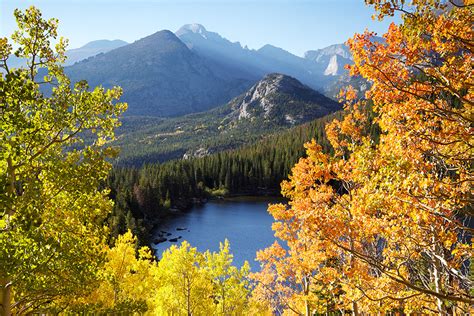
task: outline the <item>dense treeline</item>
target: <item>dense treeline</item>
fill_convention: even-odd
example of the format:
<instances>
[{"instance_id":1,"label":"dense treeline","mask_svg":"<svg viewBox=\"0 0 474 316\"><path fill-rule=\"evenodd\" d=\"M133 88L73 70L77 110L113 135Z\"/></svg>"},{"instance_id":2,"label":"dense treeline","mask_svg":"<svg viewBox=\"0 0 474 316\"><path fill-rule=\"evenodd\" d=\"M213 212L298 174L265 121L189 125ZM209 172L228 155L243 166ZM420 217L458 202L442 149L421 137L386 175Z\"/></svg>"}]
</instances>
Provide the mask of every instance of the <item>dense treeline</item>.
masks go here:
<instances>
[{"instance_id":1,"label":"dense treeline","mask_svg":"<svg viewBox=\"0 0 474 316\"><path fill-rule=\"evenodd\" d=\"M291 129L283 133L270 136L255 144L234 150L221 152L200 158L170 161L162 164L149 164L139 168L115 167L111 173L108 182L111 189L111 197L116 201L113 213L109 219L113 237L131 229L141 242L146 243L149 228L161 217L168 213L169 208L188 209L195 203L199 203L209 198L226 195L279 195L281 181L286 178L292 167L305 152L302 144L314 138L328 152L330 147L325 134L324 128L327 123L342 116L342 112L338 112Z\"/></svg>"}]
</instances>

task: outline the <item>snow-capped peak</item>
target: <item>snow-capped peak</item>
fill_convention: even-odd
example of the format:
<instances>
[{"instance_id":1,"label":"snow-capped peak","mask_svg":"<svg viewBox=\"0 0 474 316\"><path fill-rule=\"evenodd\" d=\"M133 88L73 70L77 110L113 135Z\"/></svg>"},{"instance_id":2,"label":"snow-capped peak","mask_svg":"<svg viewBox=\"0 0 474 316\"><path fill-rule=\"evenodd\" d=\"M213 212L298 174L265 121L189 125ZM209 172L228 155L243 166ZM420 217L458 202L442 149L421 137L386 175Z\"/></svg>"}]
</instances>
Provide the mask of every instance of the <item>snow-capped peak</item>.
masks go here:
<instances>
[{"instance_id":1,"label":"snow-capped peak","mask_svg":"<svg viewBox=\"0 0 474 316\"><path fill-rule=\"evenodd\" d=\"M202 25L197 23L192 23L194 24L188 24L184 25L176 32L178 35L191 32L192 33L203 35L207 33L207 32L206 28Z\"/></svg>"}]
</instances>

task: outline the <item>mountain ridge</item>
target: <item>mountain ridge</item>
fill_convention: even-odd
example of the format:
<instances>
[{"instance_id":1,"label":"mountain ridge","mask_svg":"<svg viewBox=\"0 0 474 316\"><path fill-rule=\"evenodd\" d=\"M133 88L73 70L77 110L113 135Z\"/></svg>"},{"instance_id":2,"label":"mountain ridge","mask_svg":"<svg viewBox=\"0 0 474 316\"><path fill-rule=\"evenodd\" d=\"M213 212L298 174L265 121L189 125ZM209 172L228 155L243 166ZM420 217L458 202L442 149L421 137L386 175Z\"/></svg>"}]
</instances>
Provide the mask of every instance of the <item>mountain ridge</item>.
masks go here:
<instances>
[{"instance_id":1,"label":"mountain ridge","mask_svg":"<svg viewBox=\"0 0 474 316\"><path fill-rule=\"evenodd\" d=\"M245 48L238 42L232 42L215 32L209 31L199 23L183 25L174 33L168 30L159 31L129 44L89 58L66 68L66 71L73 81L87 80L91 86L103 85L104 87L121 86L124 90L122 101L128 102L130 108L125 115L133 116L140 115L162 117L172 117L205 111L225 103L243 92L265 75L276 72L292 76L313 89L323 92L332 97L334 89L347 72L343 66L351 63L347 47L342 44L336 44L320 50L307 52L305 58L294 55L284 49L268 44L257 50Z\"/></svg>"},{"instance_id":2,"label":"mountain ridge","mask_svg":"<svg viewBox=\"0 0 474 316\"><path fill-rule=\"evenodd\" d=\"M68 66L98 54L107 52L114 49L129 44L126 42L118 39L114 40L100 39L102 40L97 40L91 41L78 48L74 48L66 50L65 54L67 58L63 65ZM9 60L10 68L18 68L26 66L26 62L24 59L16 57L14 54L10 54Z\"/></svg>"},{"instance_id":3,"label":"mountain ridge","mask_svg":"<svg viewBox=\"0 0 474 316\"><path fill-rule=\"evenodd\" d=\"M226 104L204 112L191 114L169 119L124 117L123 126L119 132L119 140L117 144L122 148L122 152L119 164L139 165L145 162L164 161L172 159L205 155L215 152L238 147L255 141L264 136L296 126L337 111L341 109L341 105L308 87L292 77L280 74L269 74L260 80L244 93L234 98Z\"/></svg>"},{"instance_id":4,"label":"mountain ridge","mask_svg":"<svg viewBox=\"0 0 474 316\"><path fill-rule=\"evenodd\" d=\"M87 80L91 86L103 85L104 87L121 86L124 91L122 101L130 103L126 115L176 116L205 110L223 103L235 95L245 90L250 84L249 80L242 79L237 76L227 76L221 67L203 58L192 51L171 31L163 30L154 33L139 40L106 53L95 56L66 68L66 73L71 77L72 81Z\"/></svg>"},{"instance_id":5,"label":"mountain ridge","mask_svg":"<svg viewBox=\"0 0 474 316\"><path fill-rule=\"evenodd\" d=\"M127 45L128 43L124 41L118 39L114 40L109 40L104 39L100 40L96 40L89 42L82 46L78 48L67 50L66 53L67 58L65 64L66 66L74 64L74 63L96 55L101 53L105 53L114 49Z\"/></svg>"}]
</instances>

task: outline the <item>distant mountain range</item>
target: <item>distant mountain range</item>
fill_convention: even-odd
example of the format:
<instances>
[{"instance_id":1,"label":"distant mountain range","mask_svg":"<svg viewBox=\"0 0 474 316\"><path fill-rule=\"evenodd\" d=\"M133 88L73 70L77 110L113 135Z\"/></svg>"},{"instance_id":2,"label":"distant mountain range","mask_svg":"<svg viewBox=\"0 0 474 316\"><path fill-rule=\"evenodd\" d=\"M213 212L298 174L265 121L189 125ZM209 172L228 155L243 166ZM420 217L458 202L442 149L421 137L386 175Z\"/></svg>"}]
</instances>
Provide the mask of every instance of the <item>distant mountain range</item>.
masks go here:
<instances>
[{"instance_id":1,"label":"distant mountain range","mask_svg":"<svg viewBox=\"0 0 474 316\"><path fill-rule=\"evenodd\" d=\"M177 158L200 156L219 151L234 148L254 142L264 136L293 127L334 112L341 109L341 105L319 93L292 77L280 74L269 74L259 81L244 93L238 96L225 105L200 113L192 114L176 118L127 117L123 118L123 126L118 130L119 138L117 143L122 149L121 157L119 163L137 165L146 162L164 161Z\"/></svg>"},{"instance_id":2,"label":"distant mountain range","mask_svg":"<svg viewBox=\"0 0 474 316\"><path fill-rule=\"evenodd\" d=\"M336 96L340 88L349 83L355 84L362 93L368 85L365 81L348 77L344 66L353 63L351 53L345 44L335 44L322 49L307 51L302 58L280 48L267 44L257 50L244 47L238 42L232 42L198 24L187 24L174 33L166 30L157 32L130 44L121 40L99 40L91 42L79 48L67 51L66 71L73 81L87 80L91 86L102 85L106 87L121 86L124 90L122 101L130 103L126 116L143 116L170 117L205 111L223 104L243 92L267 74L276 72L292 76L312 88L332 98ZM10 67L19 67L24 65L24 61L11 55ZM374 38L377 42L382 39Z\"/></svg>"},{"instance_id":3,"label":"distant mountain range","mask_svg":"<svg viewBox=\"0 0 474 316\"><path fill-rule=\"evenodd\" d=\"M67 58L64 64L66 66L71 65L79 61L83 60L101 53L105 53L116 48L129 44L127 42L120 40L95 40L97 41L92 41L79 48L67 50L66 53ZM26 61L13 55L9 56L9 64L10 68L17 68L26 66Z\"/></svg>"},{"instance_id":4,"label":"distant mountain range","mask_svg":"<svg viewBox=\"0 0 474 316\"><path fill-rule=\"evenodd\" d=\"M66 68L66 72L74 82L85 78L91 86L101 85L108 87L117 85L123 87L124 93L121 100L129 103L127 115L176 116L206 110L224 103L250 86L252 82L236 74L231 70L217 64L200 56L191 50L173 33L169 31L160 31L133 43L87 59Z\"/></svg>"},{"instance_id":5,"label":"distant mountain range","mask_svg":"<svg viewBox=\"0 0 474 316\"><path fill-rule=\"evenodd\" d=\"M127 45L128 43L124 41L120 40L97 40L88 43L80 48L71 49L66 52L67 59L65 65L71 65L77 62L99 54L101 53L105 53L114 49Z\"/></svg>"},{"instance_id":6,"label":"distant mountain range","mask_svg":"<svg viewBox=\"0 0 474 316\"><path fill-rule=\"evenodd\" d=\"M92 86L101 85L108 87L119 85L125 90L122 99L130 104L126 115L141 115L161 117L179 116L185 114L204 111L224 104L234 97L244 92L266 74L277 72L294 77L309 87L332 96L333 87L344 75L344 65L352 62L348 48L342 44L334 45L323 49L307 52L304 57L298 57L280 48L270 45L266 45L257 50L248 49L237 42L233 43L214 32L207 31L202 25L196 24L183 25L175 34L169 31L161 31L127 45L119 47L108 52L87 58L65 69L73 81L85 79Z\"/></svg>"}]
</instances>

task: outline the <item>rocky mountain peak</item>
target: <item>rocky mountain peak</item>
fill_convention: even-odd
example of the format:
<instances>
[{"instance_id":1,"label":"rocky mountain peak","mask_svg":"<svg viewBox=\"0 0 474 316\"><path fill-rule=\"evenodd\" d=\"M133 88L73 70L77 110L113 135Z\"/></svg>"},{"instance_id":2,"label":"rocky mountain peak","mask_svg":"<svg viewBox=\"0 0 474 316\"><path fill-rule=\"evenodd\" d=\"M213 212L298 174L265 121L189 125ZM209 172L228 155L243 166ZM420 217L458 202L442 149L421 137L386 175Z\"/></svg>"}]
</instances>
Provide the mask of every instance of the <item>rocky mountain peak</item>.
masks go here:
<instances>
[{"instance_id":1,"label":"rocky mountain peak","mask_svg":"<svg viewBox=\"0 0 474 316\"><path fill-rule=\"evenodd\" d=\"M139 42L160 41L167 41L179 43L182 43L180 39L172 32L168 30L161 30L143 38L136 41L135 43Z\"/></svg>"},{"instance_id":2,"label":"rocky mountain peak","mask_svg":"<svg viewBox=\"0 0 474 316\"><path fill-rule=\"evenodd\" d=\"M305 58L308 59L313 60L317 62L321 62L325 59L328 59L334 56L338 56L342 57L346 59L352 59L352 55L348 47L344 44L336 44L320 49L307 51L305 54Z\"/></svg>"},{"instance_id":3,"label":"rocky mountain peak","mask_svg":"<svg viewBox=\"0 0 474 316\"><path fill-rule=\"evenodd\" d=\"M276 91L285 92L289 93L293 92L297 89L303 89L301 88L311 89L306 86L296 79L290 76L278 73L272 73L267 75L255 85L254 85L256 93L264 93L260 96L264 97Z\"/></svg>"},{"instance_id":4,"label":"rocky mountain peak","mask_svg":"<svg viewBox=\"0 0 474 316\"><path fill-rule=\"evenodd\" d=\"M293 77L277 73L273 73L266 76L249 89L245 94L231 101L232 105L233 117L238 120L247 119L253 120L258 119L275 123L293 125L301 122L307 120L307 116L320 115L315 112L328 113L334 111L340 106L337 103L330 100L302 83Z\"/></svg>"},{"instance_id":5,"label":"rocky mountain peak","mask_svg":"<svg viewBox=\"0 0 474 316\"><path fill-rule=\"evenodd\" d=\"M203 25L197 23L193 23L191 24L186 24L181 27L176 33L176 34L178 37L188 33L200 34L202 36L208 33L206 29Z\"/></svg>"},{"instance_id":6,"label":"rocky mountain peak","mask_svg":"<svg viewBox=\"0 0 474 316\"><path fill-rule=\"evenodd\" d=\"M269 97L276 93L283 92L289 92L296 86L303 86L299 81L289 76L284 75L282 74L274 73L265 76L265 77L254 85L245 95L240 106L239 119L245 118L249 118L251 115L248 110L249 106L258 104L264 112L264 117L268 117L274 105L271 101Z\"/></svg>"}]
</instances>

